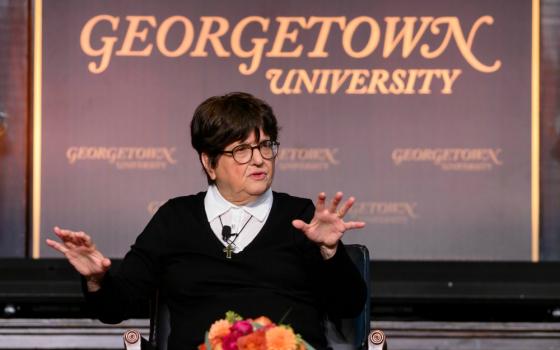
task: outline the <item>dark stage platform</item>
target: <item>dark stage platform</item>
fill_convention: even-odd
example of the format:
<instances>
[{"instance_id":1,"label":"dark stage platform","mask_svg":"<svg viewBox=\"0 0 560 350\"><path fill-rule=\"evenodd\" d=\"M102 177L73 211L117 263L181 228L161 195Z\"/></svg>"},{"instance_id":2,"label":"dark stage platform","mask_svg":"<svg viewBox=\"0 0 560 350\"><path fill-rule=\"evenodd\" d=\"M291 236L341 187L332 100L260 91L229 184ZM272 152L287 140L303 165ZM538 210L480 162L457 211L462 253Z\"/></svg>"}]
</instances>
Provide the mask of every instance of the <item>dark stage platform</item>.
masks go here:
<instances>
[{"instance_id":1,"label":"dark stage platform","mask_svg":"<svg viewBox=\"0 0 560 350\"><path fill-rule=\"evenodd\" d=\"M391 321L454 321L493 322L560 322L560 263L529 263L511 262L507 263L455 262L413 262L371 261L372 305L372 319ZM82 297L79 276L64 259L0 259L0 309L3 318L88 318L89 314ZM136 318L147 316L147 311L139 310ZM114 266L118 267L120 261L114 261Z\"/></svg>"}]
</instances>

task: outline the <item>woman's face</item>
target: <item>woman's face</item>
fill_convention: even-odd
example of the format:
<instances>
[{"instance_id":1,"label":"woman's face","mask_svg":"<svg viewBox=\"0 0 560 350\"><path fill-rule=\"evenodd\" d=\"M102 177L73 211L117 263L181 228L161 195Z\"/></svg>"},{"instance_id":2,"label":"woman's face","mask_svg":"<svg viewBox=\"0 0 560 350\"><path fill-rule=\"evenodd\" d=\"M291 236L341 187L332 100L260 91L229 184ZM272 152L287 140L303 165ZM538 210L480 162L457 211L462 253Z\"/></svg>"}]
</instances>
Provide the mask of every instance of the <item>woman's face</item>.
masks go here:
<instances>
[{"instance_id":1,"label":"woman's face","mask_svg":"<svg viewBox=\"0 0 560 350\"><path fill-rule=\"evenodd\" d=\"M209 175L215 182L221 195L227 200L236 205L243 205L254 201L270 187L273 179L275 163L275 159L269 160L263 159L257 147L253 152L251 160L245 164L238 164L230 154L224 154L219 156L216 168L211 168L207 155L203 154L203 163ZM230 151L235 147L241 144L247 144L255 147L258 143L254 133L251 133L249 137L245 140L233 143L225 147L224 151ZM259 142L271 139L261 130L259 130L260 134Z\"/></svg>"}]
</instances>

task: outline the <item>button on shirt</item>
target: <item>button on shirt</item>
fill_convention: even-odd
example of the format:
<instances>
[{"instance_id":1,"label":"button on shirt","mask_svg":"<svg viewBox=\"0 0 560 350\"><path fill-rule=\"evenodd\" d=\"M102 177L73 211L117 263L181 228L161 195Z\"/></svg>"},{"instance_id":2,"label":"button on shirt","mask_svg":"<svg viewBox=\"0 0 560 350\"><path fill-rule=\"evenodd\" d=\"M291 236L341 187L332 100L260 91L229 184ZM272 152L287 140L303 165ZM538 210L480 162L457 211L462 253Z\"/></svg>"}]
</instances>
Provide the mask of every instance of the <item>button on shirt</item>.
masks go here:
<instances>
[{"instance_id":1,"label":"button on shirt","mask_svg":"<svg viewBox=\"0 0 560 350\"><path fill-rule=\"evenodd\" d=\"M272 207L273 198L272 191L270 188L253 202L243 206L237 206L224 199L215 185L210 185L206 193L204 200L204 204L207 217L213 232L223 245L228 246L227 242L222 239L222 226L230 226L232 234L239 234L235 240L233 247L235 253L239 253L249 245L258 234L264 225Z\"/></svg>"}]
</instances>

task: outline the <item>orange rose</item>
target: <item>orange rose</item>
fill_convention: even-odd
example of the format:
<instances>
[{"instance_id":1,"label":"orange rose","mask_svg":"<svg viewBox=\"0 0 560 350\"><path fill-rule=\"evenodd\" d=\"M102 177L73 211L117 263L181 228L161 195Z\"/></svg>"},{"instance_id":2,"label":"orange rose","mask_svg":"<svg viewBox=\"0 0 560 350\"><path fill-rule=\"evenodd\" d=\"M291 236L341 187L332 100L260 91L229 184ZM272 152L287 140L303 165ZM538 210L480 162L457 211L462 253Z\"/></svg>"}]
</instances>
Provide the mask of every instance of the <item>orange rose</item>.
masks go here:
<instances>
[{"instance_id":1,"label":"orange rose","mask_svg":"<svg viewBox=\"0 0 560 350\"><path fill-rule=\"evenodd\" d=\"M266 340L264 331L257 331L241 337L237 339L237 345L239 350L267 350L266 345Z\"/></svg>"},{"instance_id":2,"label":"orange rose","mask_svg":"<svg viewBox=\"0 0 560 350\"><path fill-rule=\"evenodd\" d=\"M268 350L295 350L297 346L297 337L290 328L281 326L268 329L265 334L267 347Z\"/></svg>"},{"instance_id":3,"label":"orange rose","mask_svg":"<svg viewBox=\"0 0 560 350\"><path fill-rule=\"evenodd\" d=\"M212 324L209 331L208 338L212 344L215 340L220 339L229 334L231 325L227 320L222 319L217 321Z\"/></svg>"}]
</instances>

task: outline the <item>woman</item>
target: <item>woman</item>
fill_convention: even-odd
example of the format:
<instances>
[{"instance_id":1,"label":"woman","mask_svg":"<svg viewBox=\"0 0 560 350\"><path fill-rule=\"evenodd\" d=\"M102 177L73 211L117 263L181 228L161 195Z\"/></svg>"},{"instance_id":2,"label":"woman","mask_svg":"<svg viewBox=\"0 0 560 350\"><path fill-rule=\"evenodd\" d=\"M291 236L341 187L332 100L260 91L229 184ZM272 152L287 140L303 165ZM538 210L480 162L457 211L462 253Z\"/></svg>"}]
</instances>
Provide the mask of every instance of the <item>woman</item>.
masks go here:
<instances>
[{"instance_id":1,"label":"woman","mask_svg":"<svg viewBox=\"0 0 560 350\"><path fill-rule=\"evenodd\" d=\"M325 314L348 317L358 315L366 299L365 285L339 240L347 230L364 227L364 222L345 222L343 218L355 200L351 197L339 207L343 196L339 191L328 204L324 193L319 194L315 207L311 201L271 191L278 148L278 130L276 118L269 104L246 93L231 93L209 98L196 109L191 124L192 145L197 151L209 184L207 192L171 199L160 208L134 243L117 272L111 271L111 261L98 251L88 234L55 228L55 233L63 242L47 240L48 245L64 254L70 262L86 279L85 296L102 321L112 323L123 321L138 303L145 302L156 289L160 290L170 309L171 320L170 349L195 349L202 341L206 329L230 309L246 317L266 316L277 322L289 324L317 349L326 348L323 326Z\"/></svg>"}]
</instances>

